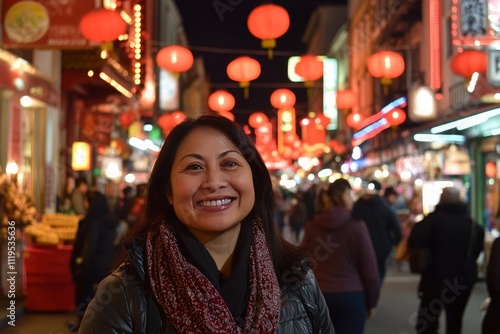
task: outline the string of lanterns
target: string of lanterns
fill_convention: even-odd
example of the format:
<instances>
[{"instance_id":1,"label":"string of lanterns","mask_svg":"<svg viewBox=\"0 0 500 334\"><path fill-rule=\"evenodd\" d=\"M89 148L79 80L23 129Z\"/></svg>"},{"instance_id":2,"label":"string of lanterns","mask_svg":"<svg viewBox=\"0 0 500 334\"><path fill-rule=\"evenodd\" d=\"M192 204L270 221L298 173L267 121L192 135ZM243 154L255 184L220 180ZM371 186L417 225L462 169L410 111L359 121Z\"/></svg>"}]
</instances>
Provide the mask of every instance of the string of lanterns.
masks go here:
<instances>
[{"instance_id":1,"label":"string of lanterns","mask_svg":"<svg viewBox=\"0 0 500 334\"><path fill-rule=\"evenodd\" d=\"M278 110L278 141L269 147L276 147L267 153L279 160L281 155L285 159L292 159L303 152L303 144L297 136L295 129L295 95L289 89L279 88L272 93L270 99L271 105ZM268 58L272 59L277 39L286 33L290 25L290 18L285 8L274 4L266 4L255 7L248 16L247 25L249 32L255 37L262 40L261 47L268 50ZM90 12L81 19L80 28L84 37L97 43L111 42L127 32L129 22L118 12L110 9L100 8ZM368 59L367 70L374 78L380 78L385 90L392 80L401 75L405 69L404 59L399 53L391 51L381 51L374 54ZM176 75L191 70L195 58L188 47L180 45L170 45L160 49L155 57L157 66ZM258 78L261 73L260 62L249 56L240 56L231 61L227 66L226 71L229 78L238 83L244 91L244 97L248 99L250 83ZM294 69L297 75L303 78L309 94L313 82L319 80L323 75L323 63L321 57L311 54L306 54L301 56ZM329 119L321 113L316 115L309 116L301 122L304 142L313 148L316 143L326 140L323 134ZM235 99L228 91L216 90L209 96L208 103L210 109L234 121L234 116L231 112L235 105ZM272 126L263 112L254 112L248 121L259 138L259 142L269 144L272 139ZM171 128L186 117L180 110L162 115L158 119L158 123L164 134L168 134ZM347 89L336 93L337 108L343 110L351 109L357 106L357 94ZM346 125L357 130L363 123L364 117L357 111L346 116ZM403 109L396 109L385 115L392 125L402 124L406 117ZM136 115L132 112L120 114L120 124L130 126L136 119ZM462 75L478 68L465 71L460 65Z\"/></svg>"}]
</instances>

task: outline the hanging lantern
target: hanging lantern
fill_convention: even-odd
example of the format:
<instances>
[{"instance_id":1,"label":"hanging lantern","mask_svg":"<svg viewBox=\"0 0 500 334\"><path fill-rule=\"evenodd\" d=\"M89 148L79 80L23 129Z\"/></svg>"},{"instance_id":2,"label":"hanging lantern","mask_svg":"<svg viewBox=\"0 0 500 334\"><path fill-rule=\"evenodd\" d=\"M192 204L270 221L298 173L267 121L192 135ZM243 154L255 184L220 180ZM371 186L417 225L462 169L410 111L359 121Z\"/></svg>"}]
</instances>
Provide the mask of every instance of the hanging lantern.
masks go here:
<instances>
[{"instance_id":1,"label":"hanging lantern","mask_svg":"<svg viewBox=\"0 0 500 334\"><path fill-rule=\"evenodd\" d=\"M455 54L451 60L450 65L453 72L458 75L466 78L470 78L475 72L481 73L485 73L487 69L487 65L488 61L487 56L484 52L477 50L466 50L462 52Z\"/></svg>"},{"instance_id":2,"label":"hanging lantern","mask_svg":"<svg viewBox=\"0 0 500 334\"><path fill-rule=\"evenodd\" d=\"M225 112L229 111L233 109L235 105L235 100L232 94L224 90L217 90L210 95L208 100L208 104L211 110L218 112Z\"/></svg>"},{"instance_id":3,"label":"hanging lantern","mask_svg":"<svg viewBox=\"0 0 500 334\"><path fill-rule=\"evenodd\" d=\"M126 129L132 124L136 117L135 116L134 112L130 111L125 111L119 115L119 120L120 124L123 129Z\"/></svg>"},{"instance_id":4,"label":"hanging lantern","mask_svg":"<svg viewBox=\"0 0 500 334\"><path fill-rule=\"evenodd\" d=\"M404 72L405 68L405 64L404 59L399 53L392 51L380 51L370 56L368 60L368 70L371 75L376 78L382 78L393 79L400 76Z\"/></svg>"},{"instance_id":5,"label":"hanging lantern","mask_svg":"<svg viewBox=\"0 0 500 334\"><path fill-rule=\"evenodd\" d=\"M103 8L99 8L91 11L84 15L80 20L79 27L83 37L90 41L97 42L97 43L110 42L116 40L121 35L127 33L127 24L123 19L118 12Z\"/></svg>"},{"instance_id":6,"label":"hanging lantern","mask_svg":"<svg viewBox=\"0 0 500 334\"><path fill-rule=\"evenodd\" d=\"M261 73L261 69L260 65L258 61L252 58L246 56L242 56L235 59L228 64L227 68L227 72L228 76L231 80L239 82L240 87L244 89L244 94L245 98L248 98L248 88L250 84L250 81L257 79Z\"/></svg>"},{"instance_id":7,"label":"hanging lantern","mask_svg":"<svg viewBox=\"0 0 500 334\"><path fill-rule=\"evenodd\" d=\"M485 165L485 175L489 178L495 178L497 174L497 167L496 163L492 161L488 161Z\"/></svg>"},{"instance_id":8,"label":"hanging lantern","mask_svg":"<svg viewBox=\"0 0 500 334\"><path fill-rule=\"evenodd\" d=\"M363 117L358 113L352 112L347 116L346 120L346 124L350 127L354 129L359 129L361 128L361 124L363 120Z\"/></svg>"},{"instance_id":9,"label":"hanging lantern","mask_svg":"<svg viewBox=\"0 0 500 334\"><path fill-rule=\"evenodd\" d=\"M276 39L282 36L288 29L290 25L290 19L288 13L283 7L273 4L264 4L253 9L249 15L247 21L247 25L250 32L253 36L262 40L262 48L268 49L268 55L269 59L272 59L272 50L276 45Z\"/></svg>"},{"instance_id":10,"label":"hanging lantern","mask_svg":"<svg viewBox=\"0 0 500 334\"><path fill-rule=\"evenodd\" d=\"M277 109L286 109L291 108L295 105L296 101L296 97L295 95L291 90L287 89L276 89L271 95L270 99L271 105Z\"/></svg>"},{"instance_id":11,"label":"hanging lantern","mask_svg":"<svg viewBox=\"0 0 500 334\"><path fill-rule=\"evenodd\" d=\"M404 111L399 108L395 108L389 112L385 115L385 117L392 126L396 126L402 124L406 119L406 115Z\"/></svg>"},{"instance_id":12,"label":"hanging lantern","mask_svg":"<svg viewBox=\"0 0 500 334\"><path fill-rule=\"evenodd\" d=\"M257 128L262 125L268 123L268 117L262 112L254 112L249 116L248 123L252 128Z\"/></svg>"},{"instance_id":13,"label":"hanging lantern","mask_svg":"<svg viewBox=\"0 0 500 334\"><path fill-rule=\"evenodd\" d=\"M311 86L313 81L320 79L323 75L323 64L322 60L318 57L314 55L303 55L295 67L295 73L304 79L306 86Z\"/></svg>"},{"instance_id":14,"label":"hanging lantern","mask_svg":"<svg viewBox=\"0 0 500 334\"><path fill-rule=\"evenodd\" d=\"M190 50L182 46L178 45L171 45L161 49L156 56L156 60L159 67L174 73L178 73L188 71L192 67L194 60L193 56Z\"/></svg>"},{"instance_id":15,"label":"hanging lantern","mask_svg":"<svg viewBox=\"0 0 500 334\"><path fill-rule=\"evenodd\" d=\"M350 109L356 106L357 104L357 95L351 90L339 90L341 91L337 91L336 102L338 110L339 109Z\"/></svg>"},{"instance_id":16,"label":"hanging lantern","mask_svg":"<svg viewBox=\"0 0 500 334\"><path fill-rule=\"evenodd\" d=\"M235 118L234 114L228 111L220 111L218 114L227 118L231 120L232 121L236 120L235 119Z\"/></svg>"},{"instance_id":17,"label":"hanging lantern","mask_svg":"<svg viewBox=\"0 0 500 334\"><path fill-rule=\"evenodd\" d=\"M186 119L188 117L181 111L175 111L173 112L164 114L158 118L158 125L162 130L165 136L167 136L174 127Z\"/></svg>"}]
</instances>

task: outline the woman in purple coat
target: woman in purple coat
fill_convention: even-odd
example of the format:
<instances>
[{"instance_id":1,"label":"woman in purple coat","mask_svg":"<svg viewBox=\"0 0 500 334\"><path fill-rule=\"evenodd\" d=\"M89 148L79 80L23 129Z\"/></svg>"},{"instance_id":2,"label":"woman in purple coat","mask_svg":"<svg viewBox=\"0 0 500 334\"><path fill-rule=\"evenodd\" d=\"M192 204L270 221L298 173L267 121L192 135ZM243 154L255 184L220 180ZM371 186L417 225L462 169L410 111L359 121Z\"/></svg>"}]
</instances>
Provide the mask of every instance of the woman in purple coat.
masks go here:
<instances>
[{"instance_id":1,"label":"woman in purple coat","mask_svg":"<svg viewBox=\"0 0 500 334\"><path fill-rule=\"evenodd\" d=\"M345 179L339 179L328 186L327 193L332 205L317 213L313 219L305 227L305 235L302 243L310 252L314 270L321 290L329 308L330 314L336 316L331 318L337 334L362 334L364 330L365 320L373 316L378 301L380 290L380 281L375 254L367 228L363 221L353 219L350 211L353 205L352 190L350 183Z\"/></svg>"}]
</instances>

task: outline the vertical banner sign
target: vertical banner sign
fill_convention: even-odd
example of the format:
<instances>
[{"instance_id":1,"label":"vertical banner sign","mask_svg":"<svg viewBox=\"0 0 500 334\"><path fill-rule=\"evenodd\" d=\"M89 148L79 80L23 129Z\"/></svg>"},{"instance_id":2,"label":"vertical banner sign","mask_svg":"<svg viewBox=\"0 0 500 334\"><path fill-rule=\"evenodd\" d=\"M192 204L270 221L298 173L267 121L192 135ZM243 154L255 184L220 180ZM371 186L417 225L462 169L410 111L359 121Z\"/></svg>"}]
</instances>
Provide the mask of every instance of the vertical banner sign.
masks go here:
<instances>
[{"instance_id":1,"label":"vertical banner sign","mask_svg":"<svg viewBox=\"0 0 500 334\"><path fill-rule=\"evenodd\" d=\"M293 107L288 109L279 109L277 115L277 121L278 125L277 132L278 147L278 151L281 155L284 151L284 135L288 133L296 134L295 115L295 110Z\"/></svg>"}]
</instances>

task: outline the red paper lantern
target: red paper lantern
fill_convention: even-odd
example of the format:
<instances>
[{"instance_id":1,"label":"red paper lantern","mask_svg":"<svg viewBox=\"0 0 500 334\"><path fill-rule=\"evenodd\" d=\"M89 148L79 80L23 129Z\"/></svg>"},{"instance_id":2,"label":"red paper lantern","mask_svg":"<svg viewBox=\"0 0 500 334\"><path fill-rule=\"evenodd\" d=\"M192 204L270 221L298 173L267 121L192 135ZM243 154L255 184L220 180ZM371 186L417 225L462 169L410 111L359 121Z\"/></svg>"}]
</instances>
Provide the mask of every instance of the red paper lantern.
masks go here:
<instances>
[{"instance_id":1,"label":"red paper lantern","mask_svg":"<svg viewBox=\"0 0 500 334\"><path fill-rule=\"evenodd\" d=\"M244 88L244 93L246 99L248 96L248 88L250 84L250 81L257 79L261 73L261 69L260 65L258 61L250 57L244 56L235 59L229 63L226 70L229 78L232 80L239 82L240 87Z\"/></svg>"},{"instance_id":2,"label":"red paper lantern","mask_svg":"<svg viewBox=\"0 0 500 334\"><path fill-rule=\"evenodd\" d=\"M84 38L91 41L99 43L106 42L110 42L116 40L121 35L127 33L127 24L120 15L119 13L114 11L103 8L99 8L91 11L83 16L80 21L79 26L81 32Z\"/></svg>"},{"instance_id":3,"label":"red paper lantern","mask_svg":"<svg viewBox=\"0 0 500 334\"><path fill-rule=\"evenodd\" d=\"M392 126L396 126L402 124L406 119L406 115L404 111L399 108L395 108L389 112L385 115L385 117Z\"/></svg>"},{"instance_id":4,"label":"red paper lantern","mask_svg":"<svg viewBox=\"0 0 500 334\"><path fill-rule=\"evenodd\" d=\"M295 69L296 74L303 78L305 82L311 82L320 79L323 75L323 64L322 60L318 57L314 55L305 55L301 57L300 61L296 64Z\"/></svg>"},{"instance_id":5,"label":"red paper lantern","mask_svg":"<svg viewBox=\"0 0 500 334\"><path fill-rule=\"evenodd\" d=\"M477 50L466 50L460 53L455 54L450 63L450 66L453 72L458 75L466 78L470 78L475 72L481 73L485 73L487 69L487 65L488 61L487 56L484 52Z\"/></svg>"},{"instance_id":6,"label":"red paper lantern","mask_svg":"<svg viewBox=\"0 0 500 334\"><path fill-rule=\"evenodd\" d=\"M211 110L219 112L225 112L229 111L233 109L235 105L235 100L232 94L224 90L217 90L210 95L208 100L208 104Z\"/></svg>"},{"instance_id":7,"label":"red paper lantern","mask_svg":"<svg viewBox=\"0 0 500 334\"><path fill-rule=\"evenodd\" d=\"M273 4L264 4L253 9L249 15L247 21L247 25L250 32L253 36L262 40L262 47L269 50L269 58L272 58L272 50L276 45L276 39L282 36L288 29L290 25L290 19L288 13L283 7Z\"/></svg>"},{"instance_id":8,"label":"red paper lantern","mask_svg":"<svg viewBox=\"0 0 500 334\"><path fill-rule=\"evenodd\" d=\"M355 107L357 104L357 95L351 90L339 90L341 91L337 91L336 102L338 110L339 109L349 109Z\"/></svg>"},{"instance_id":9,"label":"red paper lantern","mask_svg":"<svg viewBox=\"0 0 500 334\"><path fill-rule=\"evenodd\" d=\"M267 116L262 112L254 112L249 116L248 123L252 128L257 128L262 125L268 122L269 121Z\"/></svg>"},{"instance_id":10,"label":"red paper lantern","mask_svg":"<svg viewBox=\"0 0 500 334\"><path fill-rule=\"evenodd\" d=\"M393 79L399 76L403 73L405 69L405 64L404 59L399 53L392 51L380 51L370 56L368 60L368 70L371 75L376 78L382 78Z\"/></svg>"},{"instance_id":11,"label":"red paper lantern","mask_svg":"<svg viewBox=\"0 0 500 334\"><path fill-rule=\"evenodd\" d=\"M188 70L192 67L194 60L193 56L190 50L182 46L178 45L173 45L162 48L157 54L156 59L158 66L163 69L176 73L184 72Z\"/></svg>"},{"instance_id":12,"label":"red paper lantern","mask_svg":"<svg viewBox=\"0 0 500 334\"><path fill-rule=\"evenodd\" d=\"M277 109L284 109L291 108L295 105L296 101L296 97L295 95L291 90L287 89L276 89L271 95L270 99L271 105Z\"/></svg>"},{"instance_id":13,"label":"red paper lantern","mask_svg":"<svg viewBox=\"0 0 500 334\"><path fill-rule=\"evenodd\" d=\"M350 127L354 129L359 129L361 128L361 124L363 120L363 118L359 113L355 113L353 112L349 114L346 119L346 124Z\"/></svg>"}]
</instances>

